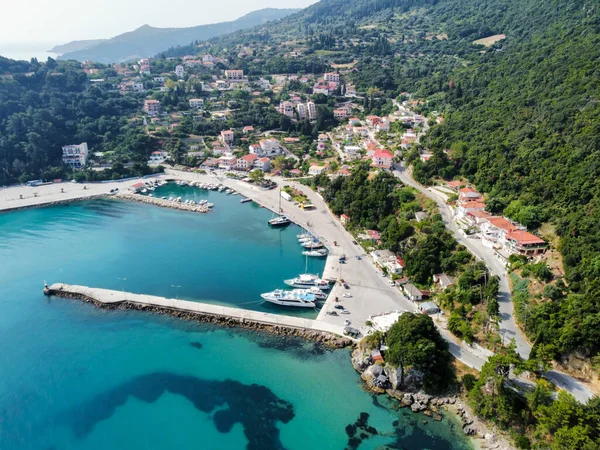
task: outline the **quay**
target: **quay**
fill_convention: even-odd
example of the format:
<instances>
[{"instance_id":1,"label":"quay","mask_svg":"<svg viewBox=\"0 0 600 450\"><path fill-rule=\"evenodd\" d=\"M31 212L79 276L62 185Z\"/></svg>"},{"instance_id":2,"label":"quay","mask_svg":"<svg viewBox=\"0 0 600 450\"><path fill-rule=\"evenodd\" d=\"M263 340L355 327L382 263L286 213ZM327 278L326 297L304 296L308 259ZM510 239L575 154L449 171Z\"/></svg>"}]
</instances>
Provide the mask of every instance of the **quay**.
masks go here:
<instances>
[{"instance_id":1,"label":"quay","mask_svg":"<svg viewBox=\"0 0 600 450\"><path fill-rule=\"evenodd\" d=\"M117 198L124 200L129 200L161 207L193 212L205 213L210 212L211 208L206 205L201 205L193 203L187 203L153 197L127 192L122 192L117 194Z\"/></svg>"},{"instance_id":2,"label":"quay","mask_svg":"<svg viewBox=\"0 0 600 450\"><path fill-rule=\"evenodd\" d=\"M178 317L232 327L237 327L261 330L277 334L295 335L325 343L337 347L344 347L354 343L351 339L343 336L343 327L333 324L316 320L254 311L205 303L174 299L155 296L81 286L56 283L44 288L44 295L82 300L101 308L144 310L160 313L165 313Z\"/></svg>"}]
</instances>

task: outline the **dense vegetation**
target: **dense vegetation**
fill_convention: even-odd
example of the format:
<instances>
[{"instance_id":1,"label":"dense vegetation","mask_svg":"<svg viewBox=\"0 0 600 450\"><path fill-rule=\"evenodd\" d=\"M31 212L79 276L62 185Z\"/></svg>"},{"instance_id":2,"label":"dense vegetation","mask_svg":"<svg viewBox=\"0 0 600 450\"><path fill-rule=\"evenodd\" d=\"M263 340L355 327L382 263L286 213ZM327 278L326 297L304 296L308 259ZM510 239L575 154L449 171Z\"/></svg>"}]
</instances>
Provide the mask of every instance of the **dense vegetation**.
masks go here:
<instances>
[{"instance_id":1,"label":"dense vegetation","mask_svg":"<svg viewBox=\"0 0 600 450\"><path fill-rule=\"evenodd\" d=\"M555 401L550 384L543 380L539 381L534 390L527 393L524 397L514 390L510 377L511 370L517 373L531 369L531 365L521 361L514 348L510 347L490 358L483 367L478 380L469 374L462 379L468 391L469 401L478 415L494 422L511 433L518 447L526 449L533 448L560 450L594 450L600 448L600 398L593 399L586 405L581 405L569 394L562 390Z\"/></svg>"},{"instance_id":2,"label":"dense vegetation","mask_svg":"<svg viewBox=\"0 0 600 450\"><path fill-rule=\"evenodd\" d=\"M0 77L0 185L37 178L51 179L64 177L67 173L61 167L62 145L87 142L91 152L113 152L123 155L125 162L131 161L145 164L151 149L150 141L139 124L127 122L127 116L140 108L141 99L131 96L122 96L108 86L90 86L87 76L77 63L59 62L49 59L47 63L41 64L34 60L30 63L0 60L0 71L11 71L12 75Z\"/></svg>"},{"instance_id":3,"label":"dense vegetation","mask_svg":"<svg viewBox=\"0 0 600 450\"><path fill-rule=\"evenodd\" d=\"M397 321L386 334L386 342L389 348L386 354L387 361L395 365L401 364L404 370L411 366L424 373L424 388L433 392L440 392L448 387L454 378L450 368L450 362L451 356L448 350L448 344L441 336L435 326L432 319L427 315L407 313L401 315Z\"/></svg>"}]
</instances>

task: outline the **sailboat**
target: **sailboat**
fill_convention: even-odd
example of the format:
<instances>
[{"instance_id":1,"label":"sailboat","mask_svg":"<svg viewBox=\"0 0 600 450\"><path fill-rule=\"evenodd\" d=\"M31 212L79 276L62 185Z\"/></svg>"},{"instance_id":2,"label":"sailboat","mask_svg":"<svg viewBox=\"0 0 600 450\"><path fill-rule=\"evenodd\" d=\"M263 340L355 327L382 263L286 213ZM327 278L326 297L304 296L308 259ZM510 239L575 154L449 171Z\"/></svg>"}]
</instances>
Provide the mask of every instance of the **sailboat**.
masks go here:
<instances>
[{"instance_id":1,"label":"sailboat","mask_svg":"<svg viewBox=\"0 0 600 450\"><path fill-rule=\"evenodd\" d=\"M285 227L292 223L292 221L286 216L282 214L281 201L281 190L280 188L279 203L279 213L276 218L274 213L272 219L268 221L269 226L274 227Z\"/></svg>"}]
</instances>

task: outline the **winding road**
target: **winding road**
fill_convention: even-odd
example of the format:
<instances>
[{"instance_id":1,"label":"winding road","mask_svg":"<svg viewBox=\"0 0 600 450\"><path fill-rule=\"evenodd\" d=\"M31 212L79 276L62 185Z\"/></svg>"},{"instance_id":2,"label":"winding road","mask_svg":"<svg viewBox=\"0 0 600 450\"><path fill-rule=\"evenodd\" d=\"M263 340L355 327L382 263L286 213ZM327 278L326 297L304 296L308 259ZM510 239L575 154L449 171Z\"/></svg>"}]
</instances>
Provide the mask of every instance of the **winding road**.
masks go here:
<instances>
[{"instance_id":1,"label":"winding road","mask_svg":"<svg viewBox=\"0 0 600 450\"><path fill-rule=\"evenodd\" d=\"M514 320L513 307L510 288L507 279L507 272L502 262L496 257L491 249L482 246L478 240L466 237L457 225L453 217L453 213L446 203L444 198L414 180L405 169L404 164L395 164L393 174L405 184L418 190L436 203L447 229L452 232L456 240L467 248L476 258L485 263L492 275L498 276L500 280L498 295L500 314L500 330L504 343L514 340L517 353L524 359L528 359L532 347L523 335ZM595 395L585 384L570 376L558 371L552 370L545 373L544 376L557 386L569 392L580 402L585 403ZM463 362L466 353L463 348L456 349L451 346L451 353ZM473 360L472 354L469 359Z\"/></svg>"}]
</instances>

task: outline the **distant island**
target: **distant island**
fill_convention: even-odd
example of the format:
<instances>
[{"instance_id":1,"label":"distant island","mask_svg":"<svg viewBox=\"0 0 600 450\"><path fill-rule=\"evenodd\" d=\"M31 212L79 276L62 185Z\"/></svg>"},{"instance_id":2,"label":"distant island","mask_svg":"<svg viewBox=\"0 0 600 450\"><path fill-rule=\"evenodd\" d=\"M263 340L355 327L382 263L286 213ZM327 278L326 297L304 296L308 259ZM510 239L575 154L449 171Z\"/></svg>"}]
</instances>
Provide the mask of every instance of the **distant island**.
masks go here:
<instances>
[{"instance_id":1,"label":"distant island","mask_svg":"<svg viewBox=\"0 0 600 450\"><path fill-rule=\"evenodd\" d=\"M56 46L49 51L62 55L58 59L83 61L87 60L107 64L120 62L153 56L172 47L187 45L195 41L202 41L210 38L263 24L270 21L279 19L299 11L299 9L287 9L267 8L249 13L234 21L225 22L182 28L160 28L144 25L133 31L124 33L109 39L75 41L65 44Z\"/></svg>"}]
</instances>

